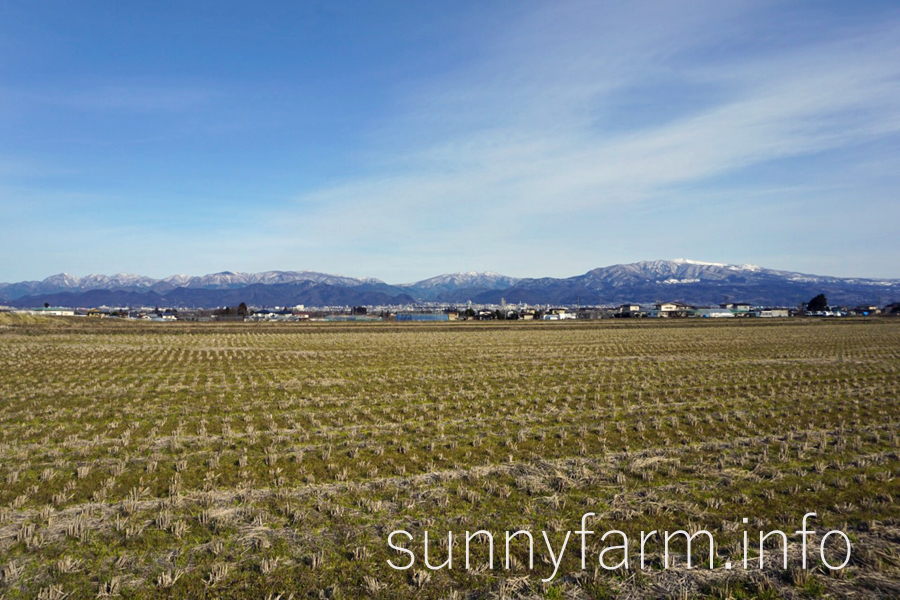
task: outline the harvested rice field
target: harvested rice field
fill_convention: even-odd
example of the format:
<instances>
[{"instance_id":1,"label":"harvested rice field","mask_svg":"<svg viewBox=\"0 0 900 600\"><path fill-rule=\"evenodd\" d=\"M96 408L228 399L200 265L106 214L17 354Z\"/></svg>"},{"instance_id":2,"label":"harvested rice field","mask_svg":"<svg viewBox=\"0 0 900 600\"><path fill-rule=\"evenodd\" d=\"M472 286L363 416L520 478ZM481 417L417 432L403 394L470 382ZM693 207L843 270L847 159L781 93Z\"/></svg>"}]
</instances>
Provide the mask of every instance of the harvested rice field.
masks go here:
<instances>
[{"instance_id":1,"label":"harvested rice field","mask_svg":"<svg viewBox=\"0 0 900 600\"><path fill-rule=\"evenodd\" d=\"M0 598L563 598L723 598L900 597L900 319L793 319L708 321L396 324L147 324L89 319L18 319L7 314L0 323ZM785 531L788 551L777 534L766 539L761 569L759 532ZM665 545L664 532L685 531Z\"/></svg>"}]
</instances>

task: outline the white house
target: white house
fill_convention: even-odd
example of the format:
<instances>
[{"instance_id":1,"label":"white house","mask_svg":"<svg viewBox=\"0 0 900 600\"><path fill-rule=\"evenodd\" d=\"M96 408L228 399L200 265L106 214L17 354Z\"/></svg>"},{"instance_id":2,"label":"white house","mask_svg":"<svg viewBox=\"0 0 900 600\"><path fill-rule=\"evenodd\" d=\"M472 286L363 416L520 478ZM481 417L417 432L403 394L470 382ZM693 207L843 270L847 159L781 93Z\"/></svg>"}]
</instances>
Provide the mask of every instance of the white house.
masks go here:
<instances>
[{"instance_id":1,"label":"white house","mask_svg":"<svg viewBox=\"0 0 900 600\"><path fill-rule=\"evenodd\" d=\"M693 310L690 306L677 302L662 302L654 305L654 309L649 315L653 317L659 317L688 316Z\"/></svg>"}]
</instances>

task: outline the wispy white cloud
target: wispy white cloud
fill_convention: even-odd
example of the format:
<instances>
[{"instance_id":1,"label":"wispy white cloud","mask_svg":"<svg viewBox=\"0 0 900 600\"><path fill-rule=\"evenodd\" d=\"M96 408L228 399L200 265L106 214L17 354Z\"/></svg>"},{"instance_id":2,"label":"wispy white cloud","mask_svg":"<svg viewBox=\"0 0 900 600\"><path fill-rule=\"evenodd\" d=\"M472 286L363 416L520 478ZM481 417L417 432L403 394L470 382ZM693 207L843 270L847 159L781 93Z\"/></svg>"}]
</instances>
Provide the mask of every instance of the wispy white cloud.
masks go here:
<instances>
[{"instance_id":1,"label":"wispy white cloud","mask_svg":"<svg viewBox=\"0 0 900 600\"><path fill-rule=\"evenodd\" d=\"M897 245L866 238L883 231L884 222L850 221L838 211L845 202L866 211L894 212L895 156L882 155L885 144L896 150L900 119L900 62L900 13L888 11L848 23L819 16L818 9L777 2L699 2L543 3L489 32L483 29L458 42L470 47L471 61L394 85L392 111L360 133L353 173L317 189L298 189L289 202L269 201L242 215L243 228L211 212L211 223L187 237L172 228L136 225L103 231L134 259L146 248L159 248L169 271L237 269L308 268L374 276L396 282L459 269L491 269L515 275L570 275L611 262L681 256L823 272L828 264L844 270L833 274L899 276L889 257ZM109 85L51 97L76 108L104 112L177 111L212 103L218 96L201 87ZM810 219L806 206L823 199L836 211ZM822 250L823 235L836 242Z\"/></svg>"},{"instance_id":2,"label":"wispy white cloud","mask_svg":"<svg viewBox=\"0 0 900 600\"><path fill-rule=\"evenodd\" d=\"M372 152L385 152L377 162L385 174L298 196L299 220L290 224L321 245L345 249L386 246L407 258L437 247L466 247L476 254L522 256L525 249L539 250L547 272L565 256L576 256L590 226L612 210L627 210L628 205L691 202L692 187L759 165L851 148L897 133L900 128L900 65L894 59L900 28L882 23L864 31L826 32L814 42L782 47L776 52L741 51L724 58L716 55L742 19L767 19L765 12L746 7L699 5L688 11L669 5L634 5L612 15L591 5L553 5L513 25L484 46L489 55L476 65L404 89L400 114L378 131ZM603 124L621 90L644 84L664 71L671 78L720 90L717 102L685 107L661 122L624 130ZM544 236L547 247L535 248L530 242L535 218L548 224L560 213L576 219ZM613 239L617 244L642 244L644 223L635 222ZM596 266L603 243L598 241L583 267ZM646 16L645 28L632 27L639 16ZM517 259L504 259L506 268L514 267ZM657 100L664 111L665 89ZM463 207L470 217L453 211Z\"/></svg>"}]
</instances>

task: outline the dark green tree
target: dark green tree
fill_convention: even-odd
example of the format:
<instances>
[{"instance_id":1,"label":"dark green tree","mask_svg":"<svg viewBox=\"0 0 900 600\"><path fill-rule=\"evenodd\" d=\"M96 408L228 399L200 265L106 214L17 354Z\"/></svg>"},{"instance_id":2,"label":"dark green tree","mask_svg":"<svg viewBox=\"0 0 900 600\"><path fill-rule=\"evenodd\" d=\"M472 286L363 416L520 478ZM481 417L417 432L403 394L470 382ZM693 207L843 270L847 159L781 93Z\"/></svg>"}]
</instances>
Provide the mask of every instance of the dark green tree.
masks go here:
<instances>
[{"instance_id":1,"label":"dark green tree","mask_svg":"<svg viewBox=\"0 0 900 600\"><path fill-rule=\"evenodd\" d=\"M809 301L807 305L807 310L811 312L816 312L823 311L827 309L828 305L827 299L825 295L820 293Z\"/></svg>"},{"instance_id":2,"label":"dark green tree","mask_svg":"<svg viewBox=\"0 0 900 600\"><path fill-rule=\"evenodd\" d=\"M237 308L237 312L238 316L244 317L249 316L249 311L247 305L243 302L241 302Z\"/></svg>"}]
</instances>

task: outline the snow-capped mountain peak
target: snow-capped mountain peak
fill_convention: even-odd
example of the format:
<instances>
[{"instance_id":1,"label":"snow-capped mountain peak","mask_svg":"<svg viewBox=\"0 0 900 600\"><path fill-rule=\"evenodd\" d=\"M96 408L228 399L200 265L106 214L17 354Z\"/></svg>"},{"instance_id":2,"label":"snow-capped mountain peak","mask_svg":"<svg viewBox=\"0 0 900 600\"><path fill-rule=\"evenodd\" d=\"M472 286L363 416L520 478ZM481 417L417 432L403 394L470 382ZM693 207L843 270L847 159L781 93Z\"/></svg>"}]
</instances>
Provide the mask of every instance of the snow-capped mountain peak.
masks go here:
<instances>
[{"instance_id":1,"label":"snow-capped mountain peak","mask_svg":"<svg viewBox=\"0 0 900 600\"><path fill-rule=\"evenodd\" d=\"M489 289L498 289L508 287L515 284L519 279L488 271L483 272L471 271L450 273L440 275L410 284L402 284L407 287L429 288L436 287L475 287Z\"/></svg>"},{"instance_id":2,"label":"snow-capped mountain peak","mask_svg":"<svg viewBox=\"0 0 900 600\"><path fill-rule=\"evenodd\" d=\"M53 285L65 288L76 287L78 286L80 279L76 276L63 272L46 278L41 283L49 285Z\"/></svg>"},{"instance_id":3,"label":"snow-capped mountain peak","mask_svg":"<svg viewBox=\"0 0 900 600\"><path fill-rule=\"evenodd\" d=\"M0 284L4 298L9 300L37 294L52 294L62 292L84 292L94 290L114 290L140 292L150 291L165 293L178 288L207 289L211 290L240 288L256 284L268 285L293 283L307 281L332 285L352 287L368 284L384 284L380 280L373 278L356 278L305 270L303 271L270 271L259 273L245 273L229 271L223 271L202 276L174 275L161 279L156 279L136 274L120 273L110 276L102 274L90 274L80 278L67 273L53 275L43 280L4 284Z\"/></svg>"}]
</instances>

